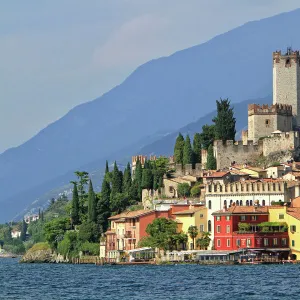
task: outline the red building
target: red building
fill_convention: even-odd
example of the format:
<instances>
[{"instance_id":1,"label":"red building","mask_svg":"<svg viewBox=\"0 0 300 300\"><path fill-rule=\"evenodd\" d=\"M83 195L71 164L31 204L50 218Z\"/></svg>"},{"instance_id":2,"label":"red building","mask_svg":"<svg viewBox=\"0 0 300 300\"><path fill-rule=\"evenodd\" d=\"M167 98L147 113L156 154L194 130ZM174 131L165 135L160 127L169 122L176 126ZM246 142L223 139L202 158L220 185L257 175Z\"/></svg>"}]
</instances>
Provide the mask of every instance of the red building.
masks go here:
<instances>
[{"instance_id":1,"label":"red building","mask_svg":"<svg viewBox=\"0 0 300 300\"><path fill-rule=\"evenodd\" d=\"M258 250L262 252L284 252L290 250L287 249L289 244L287 228L285 223L278 224L276 223L266 223L269 219L268 207L252 206L232 206L232 207L213 213L214 219L214 248L217 250L233 250L246 249Z\"/></svg>"}]
</instances>

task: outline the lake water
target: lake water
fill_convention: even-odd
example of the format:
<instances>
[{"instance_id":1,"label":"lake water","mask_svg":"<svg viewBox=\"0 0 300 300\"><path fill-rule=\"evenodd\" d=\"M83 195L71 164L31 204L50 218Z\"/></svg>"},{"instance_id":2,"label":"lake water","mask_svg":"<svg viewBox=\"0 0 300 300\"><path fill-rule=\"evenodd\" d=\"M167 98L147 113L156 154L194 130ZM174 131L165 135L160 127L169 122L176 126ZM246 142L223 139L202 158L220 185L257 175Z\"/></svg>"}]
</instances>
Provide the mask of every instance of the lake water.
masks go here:
<instances>
[{"instance_id":1,"label":"lake water","mask_svg":"<svg viewBox=\"0 0 300 300\"><path fill-rule=\"evenodd\" d=\"M147 266L108 266L53 264L18 264L18 259L0 259L0 299L49 299L53 300L58 299L120 299L124 300L141 299L216 299L220 300L227 299L290 299L300 299L300 265L263 265L241 266L211 266L189 265Z\"/></svg>"}]
</instances>

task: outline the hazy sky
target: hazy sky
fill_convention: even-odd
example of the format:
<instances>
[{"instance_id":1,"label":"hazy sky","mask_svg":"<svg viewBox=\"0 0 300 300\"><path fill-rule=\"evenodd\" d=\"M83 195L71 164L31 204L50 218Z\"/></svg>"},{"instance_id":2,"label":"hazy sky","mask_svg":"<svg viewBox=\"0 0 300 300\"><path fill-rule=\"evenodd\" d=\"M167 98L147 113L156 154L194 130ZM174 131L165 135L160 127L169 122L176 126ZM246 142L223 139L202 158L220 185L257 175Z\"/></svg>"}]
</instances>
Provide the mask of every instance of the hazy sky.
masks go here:
<instances>
[{"instance_id":1,"label":"hazy sky","mask_svg":"<svg viewBox=\"0 0 300 300\"><path fill-rule=\"evenodd\" d=\"M16 146L27 140L48 124L58 119L76 105L96 98L124 80L137 66L151 59L168 55L174 52L203 42L218 34L222 33L249 21L266 17L300 7L299 0L145 0L37 0L15 1L0 0L0 152L10 147Z\"/></svg>"}]
</instances>

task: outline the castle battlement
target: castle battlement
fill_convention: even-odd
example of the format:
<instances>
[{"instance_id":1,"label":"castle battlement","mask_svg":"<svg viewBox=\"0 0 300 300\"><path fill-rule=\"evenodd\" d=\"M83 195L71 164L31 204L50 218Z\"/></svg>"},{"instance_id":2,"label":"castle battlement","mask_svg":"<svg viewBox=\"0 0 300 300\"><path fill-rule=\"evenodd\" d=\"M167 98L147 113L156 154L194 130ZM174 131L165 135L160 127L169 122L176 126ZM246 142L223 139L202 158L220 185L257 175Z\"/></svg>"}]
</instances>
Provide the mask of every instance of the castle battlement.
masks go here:
<instances>
[{"instance_id":1,"label":"castle battlement","mask_svg":"<svg viewBox=\"0 0 300 300\"><path fill-rule=\"evenodd\" d=\"M284 55L281 51L277 51L273 52L273 65L277 63L280 63L283 59L286 63L286 66L291 65L292 62L296 62L296 63L300 61L300 56L299 51L294 51L290 48L288 48Z\"/></svg>"},{"instance_id":2,"label":"castle battlement","mask_svg":"<svg viewBox=\"0 0 300 300\"><path fill-rule=\"evenodd\" d=\"M255 115L283 115L292 116L292 105L275 103L277 104L270 105L266 104L261 105L255 104L249 104L248 107L248 116Z\"/></svg>"}]
</instances>

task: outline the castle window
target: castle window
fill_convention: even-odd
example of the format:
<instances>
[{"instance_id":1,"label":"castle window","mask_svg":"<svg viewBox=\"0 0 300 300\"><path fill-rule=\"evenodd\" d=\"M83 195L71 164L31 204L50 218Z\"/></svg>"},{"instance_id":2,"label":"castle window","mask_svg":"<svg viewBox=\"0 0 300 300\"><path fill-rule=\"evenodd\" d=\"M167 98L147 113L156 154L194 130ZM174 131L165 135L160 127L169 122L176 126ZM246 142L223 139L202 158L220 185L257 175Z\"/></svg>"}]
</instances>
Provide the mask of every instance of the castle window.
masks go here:
<instances>
[{"instance_id":1,"label":"castle window","mask_svg":"<svg viewBox=\"0 0 300 300\"><path fill-rule=\"evenodd\" d=\"M266 119L265 122L266 127L269 127L270 125L270 119Z\"/></svg>"},{"instance_id":2,"label":"castle window","mask_svg":"<svg viewBox=\"0 0 300 300\"><path fill-rule=\"evenodd\" d=\"M288 58L287 57L285 65L288 66L290 66L290 59Z\"/></svg>"}]
</instances>

